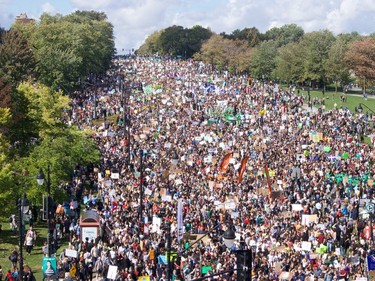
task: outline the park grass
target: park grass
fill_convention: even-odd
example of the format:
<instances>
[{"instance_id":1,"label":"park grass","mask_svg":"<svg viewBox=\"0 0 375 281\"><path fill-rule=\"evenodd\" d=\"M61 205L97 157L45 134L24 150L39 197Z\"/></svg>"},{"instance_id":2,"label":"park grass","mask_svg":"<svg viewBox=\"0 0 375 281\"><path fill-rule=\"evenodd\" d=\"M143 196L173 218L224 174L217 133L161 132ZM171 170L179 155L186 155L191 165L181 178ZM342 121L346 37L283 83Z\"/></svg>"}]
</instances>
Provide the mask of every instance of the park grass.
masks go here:
<instances>
[{"instance_id":1,"label":"park grass","mask_svg":"<svg viewBox=\"0 0 375 281\"><path fill-rule=\"evenodd\" d=\"M34 229L37 234L37 238L34 246L30 256L26 254L25 248L23 248L24 263L31 268L37 280L43 280L42 269L41 270L43 257L42 246L46 240L47 232L47 228L45 223L38 224L34 224ZM16 247L18 251L18 233L13 233L9 228L9 222L2 222L3 229L0 235L0 264L4 272L7 272L11 267L11 263L8 258L12 250ZM63 238L60 242L60 246L57 252L57 257L68 245L68 240Z\"/></svg>"},{"instance_id":2,"label":"park grass","mask_svg":"<svg viewBox=\"0 0 375 281\"><path fill-rule=\"evenodd\" d=\"M364 99L361 93L357 93L353 94L352 93L346 94L347 100L346 102L342 102L340 98L344 93L327 92L323 95L322 91L310 91L311 99L312 101L316 97L319 99L323 99L324 97L326 110L334 109L334 104L336 103L338 108L342 107L347 108L353 113L355 112L355 108L359 108L360 103L362 107L364 112L373 113L369 109L375 112L375 97L368 96L367 100ZM307 91L300 91L300 94L306 97L305 101L307 101L307 95L308 97Z\"/></svg>"}]
</instances>

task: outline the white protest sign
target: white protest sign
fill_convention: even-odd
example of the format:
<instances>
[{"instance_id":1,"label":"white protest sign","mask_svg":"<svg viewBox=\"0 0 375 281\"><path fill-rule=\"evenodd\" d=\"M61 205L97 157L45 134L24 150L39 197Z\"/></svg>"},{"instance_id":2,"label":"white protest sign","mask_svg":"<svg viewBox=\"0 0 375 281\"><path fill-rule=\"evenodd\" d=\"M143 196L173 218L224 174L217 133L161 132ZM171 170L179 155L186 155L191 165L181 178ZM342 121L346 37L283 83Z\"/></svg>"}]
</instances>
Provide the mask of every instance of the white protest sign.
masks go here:
<instances>
[{"instance_id":1,"label":"white protest sign","mask_svg":"<svg viewBox=\"0 0 375 281\"><path fill-rule=\"evenodd\" d=\"M301 245L301 249L304 251L310 252L311 251L311 247L312 247L311 243L312 242L302 241Z\"/></svg>"},{"instance_id":2,"label":"white protest sign","mask_svg":"<svg viewBox=\"0 0 375 281\"><path fill-rule=\"evenodd\" d=\"M292 211L303 211L303 208L301 204L292 204Z\"/></svg>"},{"instance_id":3,"label":"white protest sign","mask_svg":"<svg viewBox=\"0 0 375 281\"><path fill-rule=\"evenodd\" d=\"M109 265L107 276L107 279L110 279L115 280L117 276L117 272L118 268L117 266Z\"/></svg>"},{"instance_id":4,"label":"white protest sign","mask_svg":"<svg viewBox=\"0 0 375 281\"><path fill-rule=\"evenodd\" d=\"M77 258L78 256L78 252L75 250L69 249L65 249L65 255L68 257Z\"/></svg>"},{"instance_id":5,"label":"white protest sign","mask_svg":"<svg viewBox=\"0 0 375 281\"><path fill-rule=\"evenodd\" d=\"M164 195L164 197L163 195L161 199L164 201L171 202L172 200L172 199L171 195Z\"/></svg>"}]
</instances>

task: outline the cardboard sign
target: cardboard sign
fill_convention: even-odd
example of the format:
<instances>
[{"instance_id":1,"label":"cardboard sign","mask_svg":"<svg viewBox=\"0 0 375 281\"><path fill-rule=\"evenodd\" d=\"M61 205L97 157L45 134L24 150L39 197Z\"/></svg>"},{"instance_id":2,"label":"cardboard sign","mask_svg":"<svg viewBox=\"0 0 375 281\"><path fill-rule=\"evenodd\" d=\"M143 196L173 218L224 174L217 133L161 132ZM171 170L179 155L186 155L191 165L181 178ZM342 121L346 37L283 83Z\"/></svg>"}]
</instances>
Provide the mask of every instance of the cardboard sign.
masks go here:
<instances>
[{"instance_id":1,"label":"cardboard sign","mask_svg":"<svg viewBox=\"0 0 375 281\"><path fill-rule=\"evenodd\" d=\"M302 214L302 220L301 224L307 226L309 226L309 224L314 223L318 223L318 217L315 213L314 215Z\"/></svg>"}]
</instances>

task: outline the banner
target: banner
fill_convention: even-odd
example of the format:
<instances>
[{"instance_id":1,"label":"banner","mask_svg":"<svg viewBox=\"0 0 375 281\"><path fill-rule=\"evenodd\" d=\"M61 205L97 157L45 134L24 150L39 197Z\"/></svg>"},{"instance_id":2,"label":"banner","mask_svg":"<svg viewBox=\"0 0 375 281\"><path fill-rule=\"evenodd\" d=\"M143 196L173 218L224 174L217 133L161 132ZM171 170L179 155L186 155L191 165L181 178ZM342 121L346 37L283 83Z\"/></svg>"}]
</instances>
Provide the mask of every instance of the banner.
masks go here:
<instances>
[{"instance_id":1,"label":"banner","mask_svg":"<svg viewBox=\"0 0 375 281\"><path fill-rule=\"evenodd\" d=\"M225 173L228 168L230 161L232 153L228 153L224 158L221 164L221 172Z\"/></svg>"},{"instance_id":2,"label":"banner","mask_svg":"<svg viewBox=\"0 0 375 281\"><path fill-rule=\"evenodd\" d=\"M238 183L241 183L242 182L243 176L246 166L247 162L249 158L250 157L245 156L247 157L245 157L242 159L238 178Z\"/></svg>"},{"instance_id":3,"label":"banner","mask_svg":"<svg viewBox=\"0 0 375 281\"><path fill-rule=\"evenodd\" d=\"M375 257L373 256L367 256L367 263L368 271L372 271L375 270Z\"/></svg>"},{"instance_id":4,"label":"banner","mask_svg":"<svg viewBox=\"0 0 375 281\"><path fill-rule=\"evenodd\" d=\"M182 203L182 198L180 198L179 200L178 198L177 215L177 223L178 233L177 238L178 236L178 243L183 237L183 220Z\"/></svg>"}]
</instances>

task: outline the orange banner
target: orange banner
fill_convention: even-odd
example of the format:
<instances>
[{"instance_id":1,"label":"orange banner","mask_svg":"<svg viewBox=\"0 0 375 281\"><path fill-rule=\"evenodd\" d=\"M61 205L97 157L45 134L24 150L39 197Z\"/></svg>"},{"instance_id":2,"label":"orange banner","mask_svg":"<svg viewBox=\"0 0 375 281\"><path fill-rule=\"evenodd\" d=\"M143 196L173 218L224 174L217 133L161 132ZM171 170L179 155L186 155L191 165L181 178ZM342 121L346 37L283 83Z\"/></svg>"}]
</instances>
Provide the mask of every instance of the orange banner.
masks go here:
<instances>
[{"instance_id":1,"label":"orange banner","mask_svg":"<svg viewBox=\"0 0 375 281\"><path fill-rule=\"evenodd\" d=\"M221 164L221 172L225 173L229 166L230 161L232 153L228 153L227 156L226 154Z\"/></svg>"},{"instance_id":2,"label":"orange banner","mask_svg":"<svg viewBox=\"0 0 375 281\"><path fill-rule=\"evenodd\" d=\"M245 157L242 159L238 178L238 183L241 183L243 178L243 175L245 171L246 165L248 161L249 157L245 156L247 157Z\"/></svg>"}]
</instances>

